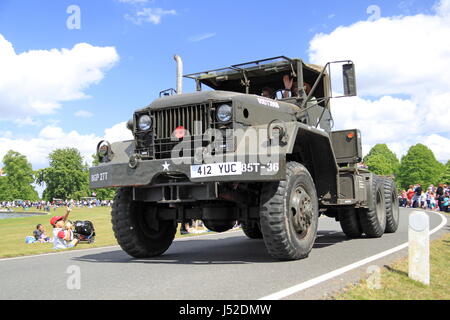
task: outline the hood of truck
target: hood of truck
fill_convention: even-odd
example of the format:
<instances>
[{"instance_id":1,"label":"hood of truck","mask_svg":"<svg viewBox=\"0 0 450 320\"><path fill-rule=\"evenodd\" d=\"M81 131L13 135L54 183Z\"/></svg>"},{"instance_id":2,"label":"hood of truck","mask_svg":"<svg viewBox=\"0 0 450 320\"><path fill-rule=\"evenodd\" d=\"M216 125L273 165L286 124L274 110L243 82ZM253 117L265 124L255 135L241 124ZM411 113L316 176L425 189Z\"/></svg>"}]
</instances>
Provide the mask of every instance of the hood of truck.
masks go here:
<instances>
[{"instance_id":1,"label":"hood of truck","mask_svg":"<svg viewBox=\"0 0 450 320\"><path fill-rule=\"evenodd\" d=\"M255 95L224 91L202 91L200 92L189 93L159 98L154 101L148 106L136 111L143 111L147 109L162 109L195 104L204 103L209 101L218 102L232 101L241 103L242 105L249 104L259 104L258 99L263 99L276 102L280 107L281 111L292 113L300 111L299 107L291 103L264 98L260 96Z\"/></svg>"}]
</instances>

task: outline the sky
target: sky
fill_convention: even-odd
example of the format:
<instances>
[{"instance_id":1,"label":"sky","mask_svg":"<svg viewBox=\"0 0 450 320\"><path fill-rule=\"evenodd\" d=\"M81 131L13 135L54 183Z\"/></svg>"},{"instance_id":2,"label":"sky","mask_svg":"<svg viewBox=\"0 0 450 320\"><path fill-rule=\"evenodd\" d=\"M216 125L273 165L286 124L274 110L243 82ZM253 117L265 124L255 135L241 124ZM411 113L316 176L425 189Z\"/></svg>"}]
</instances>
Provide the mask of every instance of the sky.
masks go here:
<instances>
[{"instance_id":1,"label":"sky","mask_svg":"<svg viewBox=\"0 0 450 320\"><path fill-rule=\"evenodd\" d=\"M99 140L120 141L131 137L125 125L135 110L148 105L165 89L175 87L176 66L173 57L177 53L183 58L185 74L281 55L302 58L310 63L323 64L331 60L352 59L357 67L358 97L332 100L335 129L361 128L364 154L376 143L385 143L401 158L413 144L423 143L432 149L438 159L445 163L450 157L450 0L317 1L286 0L282 2L247 0L239 1L171 0L0 0L0 161L11 148L26 155L36 170L48 166L48 154L56 148L77 147L89 163ZM194 91L195 84L185 79L185 92Z\"/></svg>"}]
</instances>

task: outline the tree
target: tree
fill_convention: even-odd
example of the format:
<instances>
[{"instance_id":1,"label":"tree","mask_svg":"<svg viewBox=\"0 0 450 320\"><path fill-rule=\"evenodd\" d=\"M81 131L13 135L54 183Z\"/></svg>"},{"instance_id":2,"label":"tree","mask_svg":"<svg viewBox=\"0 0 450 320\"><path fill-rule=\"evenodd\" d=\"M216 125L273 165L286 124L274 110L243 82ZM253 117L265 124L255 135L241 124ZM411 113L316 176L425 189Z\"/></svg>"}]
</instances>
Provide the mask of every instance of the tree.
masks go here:
<instances>
[{"instance_id":1,"label":"tree","mask_svg":"<svg viewBox=\"0 0 450 320\"><path fill-rule=\"evenodd\" d=\"M35 201L38 200L38 194L32 185L35 179L34 176L34 172L31 165L25 156L15 151L9 150L3 159L3 165L4 163L3 172L7 175L0 178L0 200L6 201L10 201L18 199Z\"/></svg>"},{"instance_id":2,"label":"tree","mask_svg":"<svg viewBox=\"0 0 450 320\"><path fill-rule=\"evenodd\" d=\"M0 201L10 201L12 197L11 195L11 191L7 182L7 177L5 176L0 176Z\"/></svg>"},{"instance_id":3,"label":"tree","mask_svg":"<svg viewBox=\"0 0 450 320\"><path fill-rule=\"evenodd\" d=\"M85 196L89 196L89 192L88 169L87 165L83 163L83 159L79 151L75 148L56 149L49 155L50 167L38 171L37 182L43 186L44 182L46 186L45 195L46 200L51 201L55 198L64 200L69 199L79 199Z\"/></svg>"},{"instance_id":4,"label":"tree","mask_svg":"<svg viewBox=\"0 0 450 320\"><path fill-rule=\"evenodd\" d=\"M450 185L450 159L444 167L438 182L440 183L444 183L445 184Z\"/></svg>"},{"instance_id":5,"label":"tree","mask_svg":"<svg viewBox=\"0 0 450 320\"><path fill-rule=\"evenodd\" d=\"M406 189L409 185L413 185L419 183L424 186L428 186L430 184L437 184L442 173L444 165L437 161L432 151L423 144L417 144L409 149L407 154L402 158L400 167L399 168L398 179L401 185Z\"/></svg>"},{"instance_id":6,"label":"tree","mask_svg":"<svg viewBox=\"0 0 450 320\"><path fill-rule=\"evenodd\" d=\"M117 188L100 188L102 189L97 189L94 191L96 194L96 198L100 200L112 200L115 196ZM91 157L93 157L93 166L98 166L100 163L97 155L95 154Z\"/></svg>"},{"instance_id":7,"label":"tree","mask_svg":"<svg viewBox=\"0 0 450 320\"><path fill-rule=\"evenodd\" d=\"M397 171L400 164L399 160L393 152L388 148L386 144L376 144L364 158L364 162L368 167L370 171L376 174L381 175L394 175Z\"/></svg>"}]
</instances>

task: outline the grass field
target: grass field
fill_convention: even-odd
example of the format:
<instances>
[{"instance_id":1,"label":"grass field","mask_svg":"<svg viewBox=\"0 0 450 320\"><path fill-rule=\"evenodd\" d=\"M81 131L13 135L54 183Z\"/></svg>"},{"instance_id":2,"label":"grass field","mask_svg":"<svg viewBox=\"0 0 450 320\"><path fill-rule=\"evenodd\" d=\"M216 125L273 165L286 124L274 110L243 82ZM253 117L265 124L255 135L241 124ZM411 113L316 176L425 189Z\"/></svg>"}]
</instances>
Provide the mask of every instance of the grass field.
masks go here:
<instances>
[{"instance_id":1,"label":"grass field","mask_svg":"<svg viewBox=\"0 0 450 320\"><path fill-rule=\"evenodd\" d=\"M348 287L340 294L334 298L338 300L450 300L450 235L448 232L444 237L431 243L430 254L431 277L430 286L427 286L413 280L408 277L408 259L406 258L398 261L390 266L384 268L381 274L381 289L369 289L366 280L362 280L358 284Z\"/></svg>"},{"instance_id":2,"label":"grass field","mask_svg":"<svg viewBox=\"0 0 450 320\"><path fill-rule=\"evenodd\" d=\"M51 217L55 215L64 215L66 208L58 208L55 213L52 208L50 215L40 216L35 216L23 218L0 219L0 258L12 257L53 252L52 244L41 243L25 244L25 236L31 236L38 223L44 225L47 235L52 237L52 227L49 222ZM96 232L96 240L94 244L80 244L75 248L69 250L77 250L90 248L117 245L112 229L111 222L110 207L95 207L93 208L74 208L69 217L70 221L82 220L88 220L93 222ZM186 237L180 235L178 230L176 237ZM33 210L28 211L33 213Z\"/></svg>"}]
</instances>

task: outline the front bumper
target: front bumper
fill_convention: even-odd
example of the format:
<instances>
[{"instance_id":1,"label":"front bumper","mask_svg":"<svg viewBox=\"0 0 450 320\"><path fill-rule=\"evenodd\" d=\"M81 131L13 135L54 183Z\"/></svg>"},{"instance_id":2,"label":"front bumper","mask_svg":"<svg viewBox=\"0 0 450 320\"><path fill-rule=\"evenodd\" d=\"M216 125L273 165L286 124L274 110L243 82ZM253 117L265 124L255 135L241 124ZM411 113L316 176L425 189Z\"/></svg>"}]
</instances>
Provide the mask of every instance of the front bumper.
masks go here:
<instances>
[{"instance_id":1,"label":"front bumper","mask_svg":"<svg viewBox=\"0 0 450 320\"><path fill-rule=\"evenodd\" d=\"M225 175L206 176L202 177L192 173L193 168L200 170L200 167L194 164L184 164L190 162L186 161L180 164L176 164L169 159L165 160L138 160L138 165L134 169L129 166L128 162L116 163L108 163L95 167L90 168L90 186L92 189L116 187L135 187L152 185L157 178L164 177L170 178L171 175L184 176L189 181L193 183L218 182L252 182L279 181L285 179L285 173L286 159L285 155L280 155L277 160L267 164L265 158L261 159L257 156L248 158L254 161L233 161L236 167L240 168L237 172ZM202 169L208 169L208 167L202 167ZM208 166L207 163L202 166Z\"/></svg>"}]
</instances>

